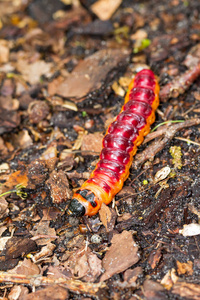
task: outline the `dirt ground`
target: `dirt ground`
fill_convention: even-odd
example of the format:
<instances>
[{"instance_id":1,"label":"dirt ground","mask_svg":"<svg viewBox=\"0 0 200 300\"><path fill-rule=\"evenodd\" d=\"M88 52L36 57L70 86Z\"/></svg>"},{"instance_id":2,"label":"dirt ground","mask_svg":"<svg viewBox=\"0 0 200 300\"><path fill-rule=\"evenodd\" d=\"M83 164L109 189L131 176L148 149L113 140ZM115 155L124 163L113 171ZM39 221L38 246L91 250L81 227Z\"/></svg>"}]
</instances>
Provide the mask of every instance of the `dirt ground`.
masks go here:
<instances>
[{"instance_id":1,"label":"dirt ground","mask_svg":"<svg viewBox=\"0 0 200 300\"><path fill-rule=\"evenodd\" d=\"M0 0L0 7L0 272L0 299L18 300L41 299L81 299L128 299L133 300L200 299L200 173L200 75L200 2L196 0L159 0L152 1L106 0ZM108 126L120 111L129 84L134 75L143 68L151 68L160 83L160 103L152 129L138 150L124 186L109 206L103 205L99 213L92 217L70 217L66 212L74 191L88 179L98 160L104 134Z\"/></svg>"}]
</instances>

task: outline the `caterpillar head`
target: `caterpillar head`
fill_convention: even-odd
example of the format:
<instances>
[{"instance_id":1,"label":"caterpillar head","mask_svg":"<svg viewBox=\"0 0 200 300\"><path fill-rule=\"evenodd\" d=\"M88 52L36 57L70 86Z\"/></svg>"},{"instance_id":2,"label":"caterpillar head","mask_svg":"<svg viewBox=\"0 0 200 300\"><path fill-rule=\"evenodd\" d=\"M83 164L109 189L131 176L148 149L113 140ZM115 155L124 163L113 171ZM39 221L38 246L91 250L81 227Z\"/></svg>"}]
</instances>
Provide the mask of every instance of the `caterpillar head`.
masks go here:
<instances>
[{"instance_id":1,"label":"caterpillar head","mask_svg":"<svg viewBox=\"0 0 200 300\"><path fill-rule=\"evenodd\" d=\"M85 215L85 207L81 204L80 200L79 202L76 198L73 198L70 203L68 208L67 213L69 215L71 215L79 217Z\"/></svg>"},{"instance_id":2,"label":"caterpillar head","mask_svg":"<svg viewBox=\"0 0 200 300\"><path fill-rule=\"evenodd\" d=\"M79 217L85 215L93 215L97 213L100 207L99 201L98 200L94 193L90 190L86 189L79 189L74 195L69 205L67 213L70 215L79 216Z\"/></svg>"}]
</instances>

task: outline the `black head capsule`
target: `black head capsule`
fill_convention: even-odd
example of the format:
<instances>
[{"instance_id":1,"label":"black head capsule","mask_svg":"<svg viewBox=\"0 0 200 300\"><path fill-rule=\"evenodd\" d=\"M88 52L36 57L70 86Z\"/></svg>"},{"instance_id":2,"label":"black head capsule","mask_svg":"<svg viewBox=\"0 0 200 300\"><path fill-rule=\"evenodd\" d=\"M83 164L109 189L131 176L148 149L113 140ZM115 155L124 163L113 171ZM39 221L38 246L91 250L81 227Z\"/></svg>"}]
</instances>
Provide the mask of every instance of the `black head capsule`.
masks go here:
<instances>
[{"instance_id":1,"label":"black head capsule","mask_svg":"<svg viewBox=\"0 0 200 300\"><path fill-rule=\"evenodd\" d=\"M75 198L73 198L70 203L68 208L67 213L68 214L70 215L79 217L84 215L85 213L85 207Z\"/></svg>"}]
</instances>

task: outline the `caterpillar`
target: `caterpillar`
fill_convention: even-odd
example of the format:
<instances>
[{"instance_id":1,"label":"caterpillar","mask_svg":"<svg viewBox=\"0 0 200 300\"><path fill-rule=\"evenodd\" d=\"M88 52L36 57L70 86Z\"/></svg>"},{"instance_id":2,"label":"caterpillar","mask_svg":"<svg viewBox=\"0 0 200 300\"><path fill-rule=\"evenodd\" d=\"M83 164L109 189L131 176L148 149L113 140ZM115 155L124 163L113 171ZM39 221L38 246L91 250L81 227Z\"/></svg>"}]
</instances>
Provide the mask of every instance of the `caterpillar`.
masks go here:
<instances>
[{"instance_id":1,"label":"caterpillar","mask_svg":"<svg viewBox=\"0 0 200 300\"><path fill-rule=\"evenodd\" d=\"M130 84L126 95L124 104L119 114L108 128L102 143L102 149L99 160L89 179L75 192L68 208L67 213L77 216L89 215L90 216L95 215L99 210L103 202L107 205L111 202L113 198L122 188L124 181L129 177L129 170L133 160L133 156L136 154L137 148L143 141L144 137L149 133L151 124L155 121L155 112L159 104L159 85L153 72L148 69L143 69L142 71L138 72Z\"/></svg>"}]
</instances>

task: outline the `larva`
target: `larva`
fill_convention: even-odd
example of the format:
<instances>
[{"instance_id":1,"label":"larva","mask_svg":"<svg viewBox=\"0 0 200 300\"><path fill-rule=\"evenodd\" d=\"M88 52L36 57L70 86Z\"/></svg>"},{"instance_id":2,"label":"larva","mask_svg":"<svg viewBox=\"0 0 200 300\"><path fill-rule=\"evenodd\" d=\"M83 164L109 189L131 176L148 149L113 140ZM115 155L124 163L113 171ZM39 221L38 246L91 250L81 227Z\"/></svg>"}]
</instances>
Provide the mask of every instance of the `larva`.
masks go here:
<instances>
[{"instance_id":1,"label":"larva","mask_svg":"<svg viewBox=\"0 0 200 300\"><path fill-rule=\"evenodd\" d=\"M133 157L137 151L137 147L143 142L144 136L148 134L150 130L150 126L155 120L155 112L159 104L159 85L154 74L151 70L145 69L136 74L136 75L130 84L128 91L125 97L125 102L120 113L110 125L108 128L102 144L103 146L98 163L87 181L75 192L68 208L68 214L72 214L78 216L88 215L91 216L97 214L103 202L107 205L111 202L113 198L122 188L124 181L129 177L129 170L132 163Z\"/></svg>"}]
</instances>

